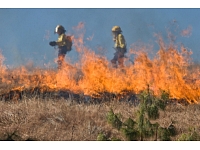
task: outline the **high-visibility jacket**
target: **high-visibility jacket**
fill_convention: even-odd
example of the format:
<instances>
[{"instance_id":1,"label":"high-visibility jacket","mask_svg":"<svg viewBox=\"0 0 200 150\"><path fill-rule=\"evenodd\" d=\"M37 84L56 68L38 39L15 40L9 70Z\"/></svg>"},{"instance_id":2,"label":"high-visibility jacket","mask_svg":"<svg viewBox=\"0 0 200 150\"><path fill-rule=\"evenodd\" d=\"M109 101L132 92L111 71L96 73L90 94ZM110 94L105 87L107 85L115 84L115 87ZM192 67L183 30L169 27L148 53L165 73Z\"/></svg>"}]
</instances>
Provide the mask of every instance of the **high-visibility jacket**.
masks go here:
<instances>
[{"instance_id":1,"label":"high-visibility jacket","mask_svg":"<svg viewBox=\"0 0 200 150\"><path fill-rule=\"evenodd\" d=\"M66 35L64 33L60 35L59 36L56 42L59 48L60 47L66 46L66 36L65 38Z\"/></svg>"},{"instance_id":2,"label":"high-visibility jacket","mask_svg":"<svg viewBox=\"0 0 200 150\"><path fill-rule=\"evenodd\" d=\"M127 49L126 48L126 42L124 37L121 33L119 34L118 34L115 40L115 48Z\"/></svg>"}]
</instances>

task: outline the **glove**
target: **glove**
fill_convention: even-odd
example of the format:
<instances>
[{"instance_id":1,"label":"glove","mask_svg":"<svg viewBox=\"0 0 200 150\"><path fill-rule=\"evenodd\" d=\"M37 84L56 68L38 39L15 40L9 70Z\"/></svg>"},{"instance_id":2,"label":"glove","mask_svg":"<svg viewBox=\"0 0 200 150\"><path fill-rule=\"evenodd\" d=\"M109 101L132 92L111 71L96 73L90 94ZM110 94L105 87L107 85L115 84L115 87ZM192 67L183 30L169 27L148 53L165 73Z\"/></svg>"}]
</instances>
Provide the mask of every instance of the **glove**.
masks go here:
<instances>
[{"instance_id":1,"label":"glove","mask_svg":"<svg viewBox=\"0 0 200 150\"><path fill-rule=\"evenodd\" d=\"M54 41L52 41L48 43L50 44L48 45L52 46L56 46L56 42Z\"/></svg>"}]
</instances>

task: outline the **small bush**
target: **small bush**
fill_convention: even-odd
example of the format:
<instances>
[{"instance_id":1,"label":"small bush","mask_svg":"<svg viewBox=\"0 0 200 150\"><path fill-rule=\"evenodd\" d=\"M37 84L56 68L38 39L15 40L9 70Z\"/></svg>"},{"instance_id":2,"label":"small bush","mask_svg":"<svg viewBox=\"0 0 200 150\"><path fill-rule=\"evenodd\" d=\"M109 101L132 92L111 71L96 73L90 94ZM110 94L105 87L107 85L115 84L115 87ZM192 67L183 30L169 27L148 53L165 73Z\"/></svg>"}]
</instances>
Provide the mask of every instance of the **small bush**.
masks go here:
<instances>
[{"instance_id":1,"label":"small bush","mask_svg":"<svg viewBox=\"0 0 200 150\"><path fill-rule=\"evenodd\" d=\"M158 130L158 138L162 141L170 141L171 140L170 137L170 133L168 129L167 128L159 127Z\"/></svg>"},{"instance_id":2,"label":"small bush","mask_svg":"<svg viewBox=\"0 0 200 150\"><path fill-rule=\"evenodd\" d=\"M128 127L129 128L133 128L136 123L135 121L134 121L130 118L128 118L124 123L124 125Z\"/></svg>"},{"instance_id":3,"label":"small bush","mask_svg":"<svg viewBox=\"0 0 200 150\"><path fill-rule=\"evenodd\" d=\"M158 100L155 101L156 106L157 106L162 110L164 111L166 107L166 101L158 99Z\"/></svg>"},{"instance_id":4,"label":"small bush","mask_svg":"<svg viewBox=\"0 0 200 150\"><path fill-rule=\"evenodd\" d=\"M159 111L157 106L156 105L152 105L147 108L147 112L149 119L153 119L154 120L159 118Z\"/></svg>"},{"instance_id":5,"label":"small bush","mask_svg":"<svg viewBox=\"0 0 200 150\"><path fill-rule=\"evenodd\" d=\"M129 128L122 128L121 130L124 135L128 141L134 141L138 140L139 134L139 132L137 130Z\"/></svg>"},{"instance_id":6,"label":"small bush","mask_svg":"<svg viewBox=\"0 0 200 150\"><path fill-rule=\"evenodd\" d=\"M113 111L111 108L107 115L107 117L106 115L107 119L108 123L109 123L115 128L117 128L117 130L121 130L120 129L122 125L122 122L121 122L116 114L115 115Z\"/></svg>"},{"instance_id":7,"label":"small bush","mask_svg":"<svg viewBox=\"0 0 200 150\"><path fill-rule=\"evenodd\" d=\"M97 141L108 141L108 139L103 133L99 133L101 134L98 134L97 139Z\"/></svg>"},{"instance_id":8,"label":"small bush","mask_svg":"<svg viewBox=\"0 0 200 150\"><path fill-rule=\"evenodd\" d=\"M178 139L178 141L200 141L200 135L195 131L191 132L193 133L183 133Z\"/></svg>"},{"instance_id":9,"label":"small bush","mask_svg":"<svg viewBox=\"0 0 200 150\"><path fill-rule=\"evenodd\" d=\"M169 93L165 91L162 91L161 95L161 99L165 101L169 100Z\"/></svg>"},{"instance_id":10,"label":"small bush","mask_svg":"<svg viewBox=\"0 0 200 150\"><path fill-rule=\"evenodd\" d=\"M119 119L118 115L114 114L113 110L111 108L107 115L107 120L112 126L118 130L122 130L121 131L127 140L131 141L135 140L139 140L141 141L146 140L154 136L155 136L155 140L159 139L163 141L167 141L171 140L170 137L176 135L176 131L175 126L171 124L168 128L158 127L161 126L157 123L151 123L150 120L155 120L159 118L159 110L165 110L166 104L166 100L168 100L169 96L168 94L163 92L161 96L162 97L158 99L148 87L146 91L145 89L139 96L140 100L139 109L136 114L136 121L135 121L130 118L129 118L124 122L123 122Z\"/></svg>"}]
</instances>

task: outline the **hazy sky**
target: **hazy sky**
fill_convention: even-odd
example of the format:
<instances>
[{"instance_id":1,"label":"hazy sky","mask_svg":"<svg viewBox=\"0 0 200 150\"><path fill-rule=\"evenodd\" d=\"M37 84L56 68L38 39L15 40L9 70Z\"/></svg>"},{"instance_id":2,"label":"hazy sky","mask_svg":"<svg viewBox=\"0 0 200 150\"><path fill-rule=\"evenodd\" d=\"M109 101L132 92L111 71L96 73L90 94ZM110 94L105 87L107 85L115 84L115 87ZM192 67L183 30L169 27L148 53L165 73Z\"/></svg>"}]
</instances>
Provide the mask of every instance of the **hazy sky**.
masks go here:
<instances>
[{"instance_id":1,"label":"hazy sky","mask_svg":"<svg viewBox=\"0 0 200 150\"><path fill-rule=\"evenodd\" d=\"M200 9L196 8L117 8L60 8L0 8L0 32L1 36L0 43L0 49L5 57L6 59L5 63L10 66L14 66L22 64L31 60L38 65L42 65L46 63L54 64L54 60L57 56L57 52L53 47L49 46L49 42L57 39L58 35L53 33L56 25L60 24L64 26L68 32L72 32L72 28L78 25L79 21L85 23L85 33L84 40L86 45L95 51L100 46L106 49L107 53L105 54L108 59L113 58L114 49L112 48L114 44L112 40L111 28L115 25L119 25L122 29L127 43L128 48L133 44L139 42L152 45L155 52L158 50L158 46L156 42L155 33L160 33L167 42L168 30L177 36L176 42L182 44L193 51L192 57L194 61L198 61L200 54L200 41L199 43L200 35ZM75 50L73 50L67 55L72 59L77 59L77 54ZM88 40L89 37L93 40Z\"/></svg>"}]
</instances>

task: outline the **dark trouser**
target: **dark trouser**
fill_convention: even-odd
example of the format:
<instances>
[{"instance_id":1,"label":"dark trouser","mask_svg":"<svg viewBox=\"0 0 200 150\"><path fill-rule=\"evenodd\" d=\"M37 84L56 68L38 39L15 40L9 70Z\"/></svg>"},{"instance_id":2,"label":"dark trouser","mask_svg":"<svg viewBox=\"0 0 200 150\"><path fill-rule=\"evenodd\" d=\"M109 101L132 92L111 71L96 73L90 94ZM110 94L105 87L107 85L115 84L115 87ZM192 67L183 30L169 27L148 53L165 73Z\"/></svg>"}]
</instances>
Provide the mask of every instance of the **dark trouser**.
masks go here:
<instances>
[{"instance_id":1,"label":"dark trouser","mask_svg":"<svg viewBox=\"0 0 200 150\"><path fill-rule=\"evenodd\" d=\"M58 65L58 69L62 69L64 64L65 54L66 56L67 51L66 47L59 47L58 56L58 60L57 61Z\"/></svg>"},{"instance_id":2,"label":"dark trouser","mask_svg":"<svg viewBox=\"0 0 200 150\"><path fill-rule=\"evenodd\" d=\"M111 60L113 67L117 67L117 62L119 66L120 67L124 67L124 52L122 52L118 50L114 53L114 56L112 60Z\"/></svg>"}]
</instances>

